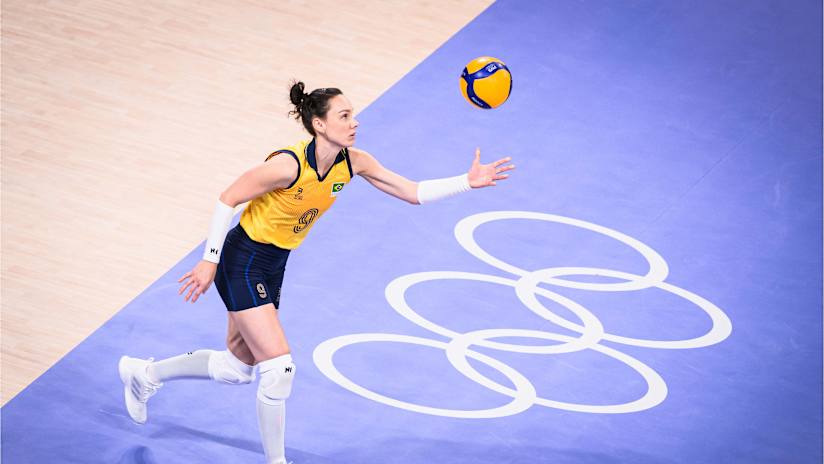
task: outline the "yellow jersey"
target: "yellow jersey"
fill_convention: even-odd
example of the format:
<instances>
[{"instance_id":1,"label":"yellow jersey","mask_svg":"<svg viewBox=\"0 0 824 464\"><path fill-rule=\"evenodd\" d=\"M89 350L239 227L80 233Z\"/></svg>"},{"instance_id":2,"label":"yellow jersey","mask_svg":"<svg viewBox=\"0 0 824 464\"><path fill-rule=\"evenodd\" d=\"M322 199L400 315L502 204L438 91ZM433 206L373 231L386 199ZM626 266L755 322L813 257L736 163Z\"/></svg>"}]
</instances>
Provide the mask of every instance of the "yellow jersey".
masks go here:
<instances>
[{"instance_id":1,"label":"yellow jersey","mask_svg":"<svg viewBox=\"0 0 824 464\"><path fill-rule=\"evenodd\" d=\"M330 208L343 188L353 177L349 154L346 148L340 151L328 172L323 175L318 171L315 153L315 140L311 139L274 152L267 157L266 161L275 156L293 156L298 163L298 175L289 187L268 192L250 201L241 216L240 225L252 240L262 243L270 243L284 249L295 249L300 245L313 225L322 214Z\"/></svg>"}]
</instances>

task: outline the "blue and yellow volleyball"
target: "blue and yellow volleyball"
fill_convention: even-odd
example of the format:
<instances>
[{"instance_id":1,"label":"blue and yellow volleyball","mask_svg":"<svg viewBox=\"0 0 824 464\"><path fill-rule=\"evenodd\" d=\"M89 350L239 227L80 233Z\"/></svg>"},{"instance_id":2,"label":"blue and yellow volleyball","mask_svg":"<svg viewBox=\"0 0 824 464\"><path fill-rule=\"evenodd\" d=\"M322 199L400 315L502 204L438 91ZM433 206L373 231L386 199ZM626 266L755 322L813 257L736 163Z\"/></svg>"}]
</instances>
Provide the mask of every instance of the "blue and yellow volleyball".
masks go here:
<instances>
[{"instance_id":1,"label":"blue and yellow volleyball","mask_svg":"<svg viewBox=\"0 0 824 464\"><path fill-rule=\"evenodd\" d=\"M475 107L486 109L496 108L505 102L511 93L512 85L511 73L505 64L499 59L487 56L483 56L474 59L467 64L460 77L460 85L463 96Z\"/></svg>"}]
</instances>

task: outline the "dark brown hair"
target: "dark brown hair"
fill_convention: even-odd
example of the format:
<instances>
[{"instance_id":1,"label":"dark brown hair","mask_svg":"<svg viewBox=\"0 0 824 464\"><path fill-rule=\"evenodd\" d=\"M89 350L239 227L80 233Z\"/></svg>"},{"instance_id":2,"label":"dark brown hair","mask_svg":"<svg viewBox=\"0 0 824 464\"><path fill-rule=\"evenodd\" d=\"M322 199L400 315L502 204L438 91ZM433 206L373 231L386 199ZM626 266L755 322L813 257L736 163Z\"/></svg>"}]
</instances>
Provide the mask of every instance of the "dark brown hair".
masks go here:
<instances>
[{"instance_id":1,"label":"dark brown hair","mask_svg":"<svg viewBox=\"0 0 824 464\"><path fill-rule=\"evenodd\" d=\"M289 116L293 116L301 121L306 129L312 136L316 135L311 123L314 117L325 119L327 113L329 109L329 100L333 97L342 94L341 90L334 88L322 88L316 89L309 93L304 93L305 85L302 81L293 81L290 91L290 99L295 109L289 112Z\"/></svg>"}]
</instances>

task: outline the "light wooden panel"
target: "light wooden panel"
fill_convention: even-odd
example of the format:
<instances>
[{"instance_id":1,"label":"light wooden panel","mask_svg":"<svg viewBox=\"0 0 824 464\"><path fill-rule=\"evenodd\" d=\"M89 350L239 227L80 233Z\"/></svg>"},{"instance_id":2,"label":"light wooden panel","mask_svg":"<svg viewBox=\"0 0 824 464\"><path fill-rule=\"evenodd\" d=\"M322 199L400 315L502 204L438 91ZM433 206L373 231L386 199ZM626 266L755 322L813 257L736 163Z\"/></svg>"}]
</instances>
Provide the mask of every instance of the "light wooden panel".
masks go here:
<instances>
[{"instance_id":1,"label":"light wooden panel","mask_svg":"<svg viewBox=\"0 0 824 464\"><path fill-rule=\"evenodd\" d=\"M232 1L136 0L3 0L2 5L2 289L2 400L4 404L97 328L203 239L214 202L221 189L273 148L302 136L300 125L286 118L289 80L297 76L311 87L336 86L344 90L357 109L366 106L492 2L488 0L426 1L409 2L236 0Z\"/></svg>"}]
</instances>

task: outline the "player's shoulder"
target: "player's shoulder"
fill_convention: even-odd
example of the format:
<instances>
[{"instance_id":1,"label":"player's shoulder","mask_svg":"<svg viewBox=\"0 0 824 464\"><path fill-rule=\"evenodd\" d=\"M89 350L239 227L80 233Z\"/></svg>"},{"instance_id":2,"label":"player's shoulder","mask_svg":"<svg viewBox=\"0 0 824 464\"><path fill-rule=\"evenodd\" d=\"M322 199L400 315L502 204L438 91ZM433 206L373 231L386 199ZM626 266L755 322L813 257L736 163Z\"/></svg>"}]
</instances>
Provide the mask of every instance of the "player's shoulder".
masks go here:
<instances>
[{"instance_id":1,"label":"player's shoulder","mask_svg":"<svg viewBox=\"0 0 824 464\"><path fill-rule=\"evenodd\" d=\"M271 152L266 158L264 164L264 170L280 180L281 177L291 179L296 181L300 176L302 166L305 162L305 143L301 142L294 145L284 147Z\"/></svg>"},{"instance_id":2,"label":"player's shoulder","mask_svg":"<svg viewBox=\"0 0 824 464\"><path fill-rule=\"evenodd\" d=\"M369 166L376 162L375 158L368 152L362 149L357 148L353 146L347 149L354 174L359 174L370 167Z\"/></svg>"},{"instance_id":3,"label":"player's shoulder","mask_svg":"<svg viewBox=\"0 0 824 464\"><path fill-rule=\"evenodd\" d=\"M347 152L349 153L350 157L371 156L368 152L362 149L353 146L347 148Z\"/></svg>"},{"instance_id":4,"label":"player's shoulder","mask_svg":"<svg viewBox=\"0 0 824 464\"><path fill-rule=\"evenodd\" d=\"M276 155L283 153L289 154L294 156L300 158L304 157L307 147L311 142L311 140L303 140L294 144L286 146L281 147L271 152L267 159L271 158Z\"/></svg>"},{"instance_id":5,"label":"player's shoulder","mask_svg":"<svg viewBox=\"0 0 824 464\"><path fill-rule=\"evenodd\" d=\"M373 162L377 159L373 155L365 150L359 148L353 147L346 148L350 158L353 163L366 163Z\"/></svg>"}]
</instances>

